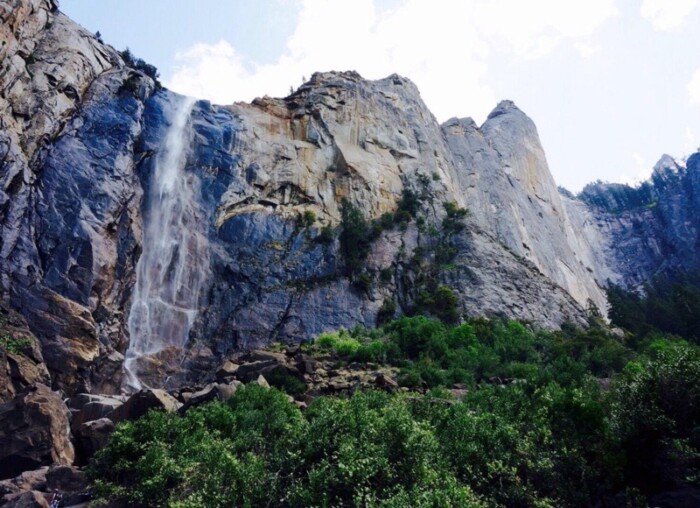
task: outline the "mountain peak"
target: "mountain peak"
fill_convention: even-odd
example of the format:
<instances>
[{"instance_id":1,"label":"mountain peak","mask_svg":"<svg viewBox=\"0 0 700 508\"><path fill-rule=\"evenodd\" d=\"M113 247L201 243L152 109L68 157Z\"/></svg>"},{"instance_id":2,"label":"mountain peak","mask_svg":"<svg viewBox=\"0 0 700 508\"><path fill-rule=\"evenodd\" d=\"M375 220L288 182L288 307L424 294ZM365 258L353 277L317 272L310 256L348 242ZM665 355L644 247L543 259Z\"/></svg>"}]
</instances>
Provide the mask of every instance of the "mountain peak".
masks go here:
<instances>
[{"instance_id":1,"label":"mountain peak","mask_svg":"<svg viewBox=\"0 0 700 508\"><path fill-rule=\"evenodd\" d=\"M515 104L512 100L501 100L498 104L491 112L486 119L488 120L504 114L511 113L515 112L524 114Z\"/></svg>"}]
</instances>

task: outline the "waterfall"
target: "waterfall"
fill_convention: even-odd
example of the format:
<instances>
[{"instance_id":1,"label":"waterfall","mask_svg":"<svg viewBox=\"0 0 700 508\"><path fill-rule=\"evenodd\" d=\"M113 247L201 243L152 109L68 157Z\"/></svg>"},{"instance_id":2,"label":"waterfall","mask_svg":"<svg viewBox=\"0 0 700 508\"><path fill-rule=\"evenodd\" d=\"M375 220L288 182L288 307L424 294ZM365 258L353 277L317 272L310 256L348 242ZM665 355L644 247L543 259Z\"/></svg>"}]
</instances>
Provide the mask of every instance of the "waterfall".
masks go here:
<instances>
[{"instance_id":1,"label":"waterfall","mask_svg":"<svg viewBox=\"0 0 700 508\"><path fill-rule=\"evenodd\" d=\"M206 221L198 203L199 181L195 174L184 172L191 138L190 114L195 101L191 98L182 98L175 108L170 109L170 126L156 160L145 201L142 252L136 267L136 280L132 295L132 303L128 320L129 342L124 365L128 386L133 389L140 389L145 384L151 386L165 384L168 366L163 363L179 363L192 326L196 317L200 292L209 274L209 256Z\"/></svg>"}]
</instances>

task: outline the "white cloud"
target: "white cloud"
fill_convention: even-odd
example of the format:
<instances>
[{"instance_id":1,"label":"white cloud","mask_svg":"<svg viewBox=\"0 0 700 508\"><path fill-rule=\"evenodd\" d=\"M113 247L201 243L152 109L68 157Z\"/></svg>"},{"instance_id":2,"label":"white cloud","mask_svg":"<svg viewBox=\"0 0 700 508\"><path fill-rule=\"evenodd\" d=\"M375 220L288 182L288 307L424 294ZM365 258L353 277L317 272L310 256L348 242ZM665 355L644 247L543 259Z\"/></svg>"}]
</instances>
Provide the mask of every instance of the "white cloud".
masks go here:
<instances>
[{"instance_id":1,"label":"white cloud","mask_svg":"<svg viewBox=\"0 0 700 508\"><path fill-rule=\"evenodd\" d=\"M699 0L644 0L641 5L640 10L641 17L650 20L655 31L668 31L680 27L685 19L697 6L700 2Z\"/></svg>"},{"instance_id":2,"label":"white cloud","mask_svg":"<svg viewBox=\"0 0 700 508\"><path fill-rule=\"evenodd\" d=\"M543 58L561 44L569 43L586 58L592 56L597 48L591 37L603 23L618 13L613 0L591 0L574 4L557 0L467 0L461 1L435 0L429 3L422 0L406 0L389 10L379 10L373 0L304 0L292 35L287 41L285 50L275 63L261 66L245 61L226 40L212 45L198 44L176 56L180 66L164 84L176 91L222 103L251 99L261 95L283 96L305 76L309 77L314 71L355 70L368 79L378 79L395 72L412 79L421 91L423 98L436 116L442 120L452 116L472 116L480 122L496 103L496 96L488 81L489 56L496 50L524 59Z\"/></svg>"},{"instance_id":3,"label":"white cloud","mask_svg":"<svg viewBox=\"0 0 700 508\"><path fill-rule=\"evenodd\" d=\"M589 37L607 20L620 14L613 0L590 0L586 2L563 2L559 0L531 0L526 2L515 0L492 0L490 1L472 2L476 8L479 28L486 34L505 41L518 56L531 59L544 57L565 40L572 40L580 44L587 42Z\"/></svg>"},{"instance_id":4,"label":"white cloud","mask_svg":"<svg viewBox=\"0 0 700 508\"><path fill-rule=\"evenodd\" d=\"M579 54L585 59L589 59L596 55L600 53L602 48L599 44L595 44L589 41L580 42L574 43L574 47Z\"/></svg>"},{"instance_id":5,"label":"white cloud","mask_svg":"<svg viewBox=\"0 0 700 508\"><path fill-rule=\"evenodd\" d=\"M636 152L631 155L634 162L634 169L635 175L631 176L624 174L617 180L625 184L633 186L637 186L649 178L653 171L653 167L644 156Z\"/></svg>"},{"instance_id":6,"label":"white cloud","mask_svg":"<svg viewBox=\"0 0 700 508\"><path fill-rule=\"evenodd\" d=\"M691 104L700 105L700 67L694 73L690 81L687 86L688 91Z\"/></svg>"}]
</instances>

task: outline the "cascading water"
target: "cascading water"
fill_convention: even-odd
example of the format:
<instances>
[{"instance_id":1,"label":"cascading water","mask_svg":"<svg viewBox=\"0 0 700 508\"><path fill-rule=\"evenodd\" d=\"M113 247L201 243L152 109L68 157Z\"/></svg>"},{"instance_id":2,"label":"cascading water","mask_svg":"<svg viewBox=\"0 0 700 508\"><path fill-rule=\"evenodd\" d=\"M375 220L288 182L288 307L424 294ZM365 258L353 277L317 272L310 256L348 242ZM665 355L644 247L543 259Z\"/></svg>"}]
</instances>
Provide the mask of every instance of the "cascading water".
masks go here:
<instances>
[{"instance_id":1,"label":"cascading water","mask_svg":"<svg viewBox=\"0 0 700 508\"><path fill-rule=\"evenodd\" d=\"M183 98L171 112L171 124L156 160L144 209L143 249L136 268L136 277L128 323L130 339L124 366L129 387L138 390L144 385L165 384L168 369L162 365L168 362L179 362L197 313L200 291L209 274L209 251L206 233L206 222L198 203L199 181L195 174L184 172L191 136L189 122L190 114L195 101L191 98Z\"/></svg>"}]
</instances>

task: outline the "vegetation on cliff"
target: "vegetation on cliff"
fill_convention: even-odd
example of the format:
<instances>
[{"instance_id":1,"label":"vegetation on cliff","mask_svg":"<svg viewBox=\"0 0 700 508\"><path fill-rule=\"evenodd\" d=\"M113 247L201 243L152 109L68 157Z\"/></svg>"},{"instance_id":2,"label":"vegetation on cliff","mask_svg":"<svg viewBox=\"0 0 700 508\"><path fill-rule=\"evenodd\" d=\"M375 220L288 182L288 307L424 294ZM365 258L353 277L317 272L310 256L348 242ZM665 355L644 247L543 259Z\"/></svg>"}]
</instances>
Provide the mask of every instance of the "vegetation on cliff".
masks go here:
<instances>
[{"instance_id":1,"label":"vegetation on cliff","mask_svg":"<svg viewBox=\"0 0 700 508\"><path fill-rule=\"evenodd\" d=\"M673 279L666 277L658 277L645 284L642 292L627 291L617 286L611 286L608 290L608 297L611 306L610 317L613 323L630 331L637 335L644 336L659 332L675 334L689 339L700 344L700 273L696 272L677 273Z\"/></svg>"},{"instance_id":2,"label":"vegetation on cliff","mask_svg":"<svg viewBox=\"0 0 700 508\"><path fill-rule=\"evenodd\" d=\"M138 422L121 424L108 447L99 453L90 470L100 496L135 506L587 506L636 506L660 492L697 483L700 472L700 349L680 339L658 335L620 337L609 332L593 315L588 331L566 326L561 332L533 331L521 323L476 319L455 327L421 316L392 321L379 330L326 334L306 347L308 352L335 352L338 362L369 361L390 363L401 367L401 382L407 387L394 393L358 392L348 398L318 397L303 413L280 391L249 385L226 403L216 402L190 410L183 416L153 412Z\"/></svg>"}]
</instances>

